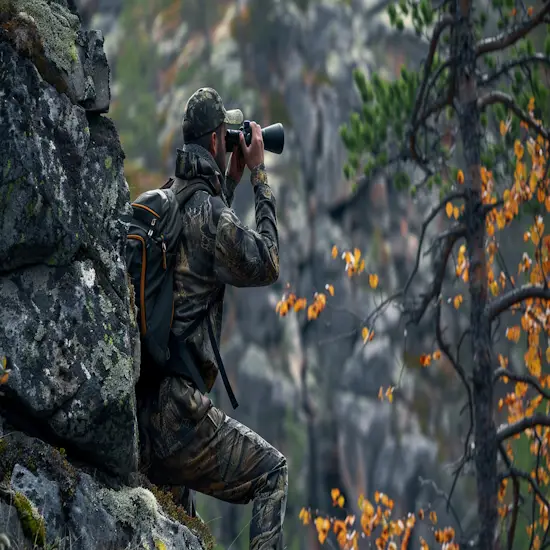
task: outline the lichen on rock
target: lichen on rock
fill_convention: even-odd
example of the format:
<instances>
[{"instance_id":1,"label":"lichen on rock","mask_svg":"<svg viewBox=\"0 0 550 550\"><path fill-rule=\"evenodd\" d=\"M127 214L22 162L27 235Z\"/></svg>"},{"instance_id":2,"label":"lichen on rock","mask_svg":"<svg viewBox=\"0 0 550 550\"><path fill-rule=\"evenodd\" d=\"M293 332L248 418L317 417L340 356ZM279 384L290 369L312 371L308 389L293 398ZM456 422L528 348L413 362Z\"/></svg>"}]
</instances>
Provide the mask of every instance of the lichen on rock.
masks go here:
<instances>
[{"instance_id":1,"label":"lichen on rock","mask_svg":"<svg viewBox=\"0 0 550 550\"><path fill-rule=\"evenodd\" d=\"M23 493L16 492L13 499L15 507L19 516L21 523L26 534L32 542L34 544L43 547L46 541L46 536L44 519L33 504L29 500Z\"/></svg>"}]
</instances>

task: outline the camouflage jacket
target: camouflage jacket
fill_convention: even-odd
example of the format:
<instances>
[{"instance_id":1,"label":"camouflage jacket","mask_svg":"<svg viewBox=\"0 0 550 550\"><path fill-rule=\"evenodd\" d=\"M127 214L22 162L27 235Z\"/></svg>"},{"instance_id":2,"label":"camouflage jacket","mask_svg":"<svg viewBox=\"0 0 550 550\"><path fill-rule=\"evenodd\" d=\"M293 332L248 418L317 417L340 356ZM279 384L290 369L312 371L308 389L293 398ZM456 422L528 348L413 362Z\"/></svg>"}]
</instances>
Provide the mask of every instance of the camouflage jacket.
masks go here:
<instances>
[{"instance_id":1,"label":"camouflage jacket","mask_svg":"<svg viewBox=\"0 0 550 550\"><path fill-rule=\"evenodd\" d=\"M269 285L277 280L279 271L278 236L275 199L268 184L264 164L257 167L250 173L255 197L256 231L246 227L231 208L236 182L222 176L212 156L202 146L186 145L178 153L178 173L182 179L177 179L172 188L175 193L198 175L206 176L212 188L212 195L202 190L196 191L183 208L183 231L181 247L176 259L175 282L175 302L173 331L176 336L183 333L214 293L219 292L228 284L239 287ZM153 448L158 456L165 456L178 450L188 434L205 415L210 405L210 400L182 377L169 377L162 381L149 416ZM189 350L209 392L216 380L218 369L209 336L206 318L187 340ZM220 341L223 304L223 298L216 301L210 310L210 314L218 346Z\"/></svg>"}]
</instances>

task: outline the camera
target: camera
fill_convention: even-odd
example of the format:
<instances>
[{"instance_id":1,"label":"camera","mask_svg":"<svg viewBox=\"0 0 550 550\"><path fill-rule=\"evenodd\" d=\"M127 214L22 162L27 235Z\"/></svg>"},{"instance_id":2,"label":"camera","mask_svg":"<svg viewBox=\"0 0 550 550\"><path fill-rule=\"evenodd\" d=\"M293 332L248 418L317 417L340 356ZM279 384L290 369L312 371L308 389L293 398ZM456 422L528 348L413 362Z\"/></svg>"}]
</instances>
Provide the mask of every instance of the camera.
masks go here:
<instances>
[{"instance_id":1,"label":"camera","mask_svg":"<svg viewBox=\"0 0 550 550\"><path fill-rule=\"evenodd\" d=\"M262 129L262 137L264 144L264 150L277 154L281 154L284 147L284 126L280 123L276 123ZM249 147L252 137L250 123L248 120L243 123L239 130L228 129L226 132L226 149L228 152L233 150L234 146L239 146L240 140L239 136L241 132L244 134L245 142Z\"/></svg>"}]
</instances>

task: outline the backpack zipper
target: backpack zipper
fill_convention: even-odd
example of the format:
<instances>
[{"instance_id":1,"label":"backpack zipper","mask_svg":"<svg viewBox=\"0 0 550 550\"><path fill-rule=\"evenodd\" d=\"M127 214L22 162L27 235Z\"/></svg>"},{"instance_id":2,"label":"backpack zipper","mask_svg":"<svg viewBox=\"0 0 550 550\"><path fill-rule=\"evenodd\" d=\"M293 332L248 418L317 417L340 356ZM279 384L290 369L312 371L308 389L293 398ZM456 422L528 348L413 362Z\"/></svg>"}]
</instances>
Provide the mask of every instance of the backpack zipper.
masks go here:
<instances>
[{"instance_id":1,"label":"backpack zipper","mask_svg":"<svg viewBox=\"0 0 550 550\"><path fill-rule=\"evenodd\" d=\"M163 263L162 261L163 269L166 270L167 269L166 246L163 235L161 244L163 257Z\"/></svg>"}]
</instances>

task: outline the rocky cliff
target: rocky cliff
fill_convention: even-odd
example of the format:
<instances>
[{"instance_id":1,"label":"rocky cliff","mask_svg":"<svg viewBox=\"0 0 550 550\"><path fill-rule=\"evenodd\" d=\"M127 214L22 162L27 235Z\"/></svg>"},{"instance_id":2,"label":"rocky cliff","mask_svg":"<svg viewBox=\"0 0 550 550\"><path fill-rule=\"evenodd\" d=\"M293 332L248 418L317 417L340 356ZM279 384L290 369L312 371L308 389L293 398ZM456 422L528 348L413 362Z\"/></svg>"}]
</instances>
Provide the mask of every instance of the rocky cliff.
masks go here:
<instances>
[{"instance_id":1,"label":"rocky cliff","mask_svg":"<svg viewBox=\"0 0 550 550\"><path fill-rule=\"evenodd\" d=\"M0 5L0 230L0 356L3 365L0 411L0 531L5 531L0 546L16 548L48 548L99 549L146 548L199 549L211 543L199 519L183 525L185 517L166 495L139 478L137 430L134 387L139 374L139 341L123 257L130 195L124 172L124 155L114 123L104 115L110 104L109 70L101 31L83 31L77 9L71 0L1 0Z\"/></svg>"}]
</instances>

